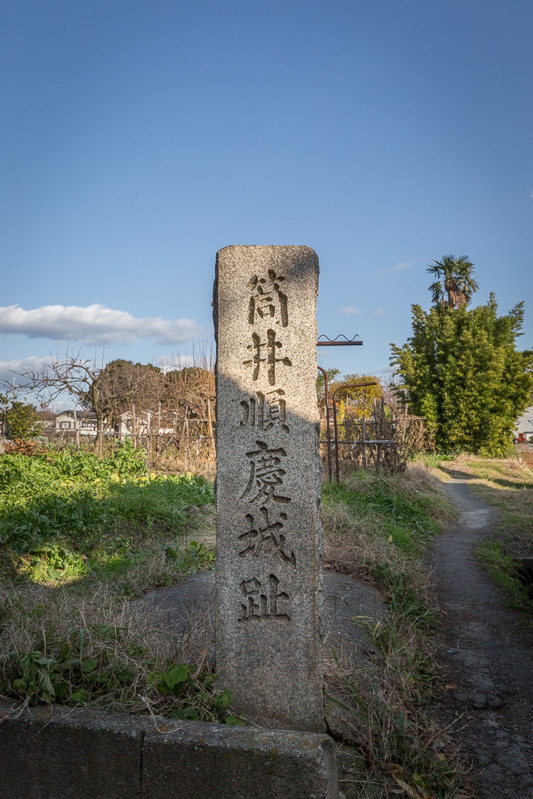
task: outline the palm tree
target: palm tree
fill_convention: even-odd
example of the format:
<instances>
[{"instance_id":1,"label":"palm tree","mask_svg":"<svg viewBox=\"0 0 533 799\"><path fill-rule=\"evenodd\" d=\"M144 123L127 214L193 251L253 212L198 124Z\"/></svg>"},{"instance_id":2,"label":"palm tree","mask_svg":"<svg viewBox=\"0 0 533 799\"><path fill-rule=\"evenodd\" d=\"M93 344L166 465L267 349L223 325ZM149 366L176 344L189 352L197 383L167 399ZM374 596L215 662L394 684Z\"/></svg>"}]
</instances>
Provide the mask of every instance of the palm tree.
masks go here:
<instances>
[{"instance_id":1,"label":"palm tree","mask_svg":"<svg viewBox=\"0 0 533 799\"><path fill-rule=\"evenodd\" d=\"M428 266L426 271L438 279L428 288L432 293L432 303L443 305L447 304L450 309L458 308L468 304L473 294L480 287L472 275L474 265L465 254L456 259L452 254L443 257L441 261L435 261L432 265Z\"/></svg>"}]
</instances>

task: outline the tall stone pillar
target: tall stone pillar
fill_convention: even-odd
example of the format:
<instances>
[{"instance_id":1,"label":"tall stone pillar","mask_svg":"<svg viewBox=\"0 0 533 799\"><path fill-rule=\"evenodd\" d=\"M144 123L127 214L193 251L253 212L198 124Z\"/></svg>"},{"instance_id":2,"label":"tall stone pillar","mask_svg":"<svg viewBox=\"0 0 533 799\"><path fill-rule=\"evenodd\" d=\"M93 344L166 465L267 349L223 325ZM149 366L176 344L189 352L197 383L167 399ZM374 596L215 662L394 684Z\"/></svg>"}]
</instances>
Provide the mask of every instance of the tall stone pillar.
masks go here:
<instances>
[{"instance_id":1,"label":"tall stone pillar","mask_svg":"<svg viewBox=\"0 0 533 799\"><path fill-rule=\"evenodd\" d=\"M318 449L318 411L316 393L316 300L318 288L318 257L311 248L298 246L228 246L217 253L214 307L217 348L217 557L216 658L220 684L232 692L234 710L265 726L313 731L324 731L322 683L321 611L322 597L322 540L319 516L321 465Z\"/></svg>"}]
</instances>

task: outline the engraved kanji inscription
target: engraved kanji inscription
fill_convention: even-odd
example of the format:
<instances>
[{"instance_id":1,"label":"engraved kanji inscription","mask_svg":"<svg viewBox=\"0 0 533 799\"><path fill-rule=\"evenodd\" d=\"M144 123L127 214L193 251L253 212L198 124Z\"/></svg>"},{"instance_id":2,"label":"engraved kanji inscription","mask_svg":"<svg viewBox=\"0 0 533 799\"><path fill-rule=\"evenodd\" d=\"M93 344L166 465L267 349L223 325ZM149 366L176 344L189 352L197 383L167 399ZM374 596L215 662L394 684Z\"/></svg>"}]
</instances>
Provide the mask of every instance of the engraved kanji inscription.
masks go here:
<instances>
[{"instance_id":1,"label":"engraved kanji inscription","mask_svg":"<svg viewBox=\"0 0 533 799\"><path fill-rule=\"evenodd\" d=\"M280 363L287 366L291 366L293 362L287 357L276 357L276 351L284 345L276 338L276 331L268 328L267 333L266 341L261 341L260 335L254 332L252 335L252 344L247 346L248 351L252 353L252 358L243 361L243 365L250 366L253 368L252 377L254 381L258 379L261 369L262 363L267 371L267 378L270 385L275 385L276 381L276 365Z\"/></svg>"},{"instance_id":2,"label":"engraved kanji inscription","mask_svg":"<svg viewBox=\"0 0 533 799\"><path fill-rule=\"evenodd\" d=\"M255 577L249 580L245 580L240 583L240 587L243 597L241 604L241 615L237 621L245 622L267 618L276 618L290 620L290 616L288 612L290 598L288 593L279 590L279 579L273 574L269 574L267 584L263 584Z\"/></svg>"},{"instance_id":3,"label":"engraved kanji inscription","mask_svg":"<svg viewBox=\"0 0 533 799\"><path fill-rule=\"evenodd\" d=\"M281 389L276 389L266 393L256 392L256 396L247 401L242 401L243 415L241 422L242 427L250 426L262 431L268 432L276 426L288 433L290 429L286 422L286 402L284 398L285 392Z\"/></svg>"},{"instance_id":4,"label":"engraved kanji inscription","mask_svg":"<svg viewBox=\"0 0 533 799\"><path fill-rule=\"evenodd\" d=\"M265 503L271 500L277 503L285 504L291 502L290 498L278 493L278 489L283 485L283 481L286 471L281 467L282 459L286 457L286 451L282 448L269 449L268 444L257 439L258 449L245 453L250 462L250 473L248 483L240 499L247 497L249 502L258 500Z\"/></svg>"},{"instance_id":5,"label":"engraved kanji inscription","mask_svg":"<svg viewBox=\"0 0 533 799\"><path fill-rule=\"evenodd\" d=\"M288 309L287 296L280 288L285 279L282 275L277 275L273 269L268 269L268 278L253 276L249 284L252 294L249 301L248 320L250 324L254 324L257 319L269 318L279 320L284 328L288 326Z\"/></svg>"},{"instance_id":6,"label":"engraved kanji inscription","mask_svg":"<svg viewBox=\"0 0 533 799\"><path fill-rule=\"evenodd\" d=\"M289 553L285 548L286 536L281 532L287 517L287 513L281 512L277 521L269 519L269 509L263 506L259 509L262 516L262 522L254 526L254 516L250 514L245 514L249 529L238 537L245 547L238 553L242 557L263 555L267 556L274 555L279 556L284 563L289 563L294 569L296 565L296 558L293 550Z\"/></svg>"}]
</instances>

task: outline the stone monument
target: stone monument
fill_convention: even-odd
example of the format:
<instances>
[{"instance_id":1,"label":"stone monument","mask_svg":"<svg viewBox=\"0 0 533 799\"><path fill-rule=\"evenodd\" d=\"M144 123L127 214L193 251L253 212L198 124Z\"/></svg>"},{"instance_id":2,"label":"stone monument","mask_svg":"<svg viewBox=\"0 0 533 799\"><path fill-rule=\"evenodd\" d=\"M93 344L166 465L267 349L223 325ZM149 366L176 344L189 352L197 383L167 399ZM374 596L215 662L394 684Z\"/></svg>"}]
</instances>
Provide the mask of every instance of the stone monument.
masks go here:
<instances>
[{"instance_id":1,"label":"stone monument","mask_svg":"<svg viewBox=\"0 0 533 799\"><path fill-rule=\"evenodd\" d=\"M322 581L322 541L319 515L321 468L318 446L318 411L316 393L316 300L318 288L318 257L311 248L300 246L228 246L217 253L214 306L217 347L217 553L216 656L220 685L232 691L234 711L264 726L312 731L324 731L321 625Z\"/></svg>"}]
</instances>

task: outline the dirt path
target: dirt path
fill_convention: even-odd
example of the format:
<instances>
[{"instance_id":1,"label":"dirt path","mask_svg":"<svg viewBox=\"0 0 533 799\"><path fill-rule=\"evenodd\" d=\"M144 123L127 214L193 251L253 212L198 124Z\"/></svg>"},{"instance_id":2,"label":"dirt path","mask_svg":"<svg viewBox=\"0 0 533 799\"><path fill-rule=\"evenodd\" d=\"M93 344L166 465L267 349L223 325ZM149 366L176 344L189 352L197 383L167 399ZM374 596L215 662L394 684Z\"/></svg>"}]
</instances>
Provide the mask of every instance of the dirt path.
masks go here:
<instances>
[{"instance_id":1,"label":"dirt path","mask_svg":"<svg viewBox=\"0 0 533 799\"><path fill-rule=\"evenodd\" d=\"M444 642L441 657L449 687L440 711L448 722L455 720L452 735L473 767L471 780L475 796L484 799L533 799L533 627L522 614L508 608L498 591L488 579L474 557L475 545L489 533L497 513L470 492L465 479L444 484L462 513L457 526L439 538L434 550L433 564L438 600L445 621Z\"/></svg>"}]
</instances>

